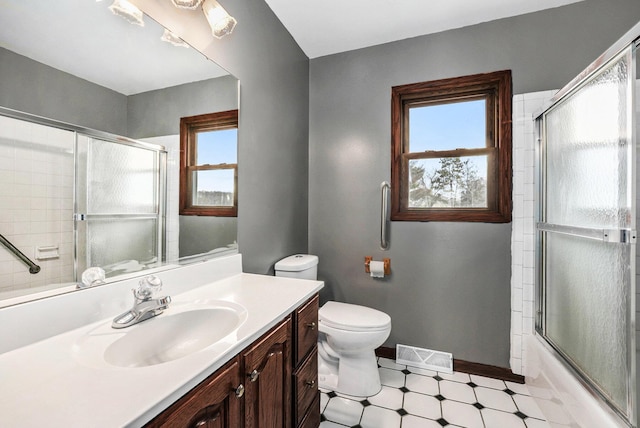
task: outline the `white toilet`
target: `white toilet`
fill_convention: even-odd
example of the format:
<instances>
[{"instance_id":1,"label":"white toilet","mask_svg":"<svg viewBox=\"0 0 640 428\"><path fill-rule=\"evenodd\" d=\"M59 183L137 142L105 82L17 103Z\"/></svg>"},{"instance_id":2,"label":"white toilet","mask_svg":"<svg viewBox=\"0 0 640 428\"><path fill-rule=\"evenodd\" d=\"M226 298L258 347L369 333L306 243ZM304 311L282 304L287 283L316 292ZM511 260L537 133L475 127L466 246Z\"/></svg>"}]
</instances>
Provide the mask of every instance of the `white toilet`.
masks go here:
<instances>
[{"instance_id":1,"label":"white toilet","mask_svg":"<svg viewBox=\"0 0 640 428\"><path fill-rule=\"evenodd\" d=\"M319 387L353 396L366 397L374 395L381 391L381 386L375 351L389 336L391 328L391 319L386 313L363 306L329 301L319 309L319 341L318 345L319 365ZM276 276L290 277L317 280L317 271L318 257L314 255L305 255L299 254L290 256L276 263L275 268Z\"/></svg>"}]
</instances>

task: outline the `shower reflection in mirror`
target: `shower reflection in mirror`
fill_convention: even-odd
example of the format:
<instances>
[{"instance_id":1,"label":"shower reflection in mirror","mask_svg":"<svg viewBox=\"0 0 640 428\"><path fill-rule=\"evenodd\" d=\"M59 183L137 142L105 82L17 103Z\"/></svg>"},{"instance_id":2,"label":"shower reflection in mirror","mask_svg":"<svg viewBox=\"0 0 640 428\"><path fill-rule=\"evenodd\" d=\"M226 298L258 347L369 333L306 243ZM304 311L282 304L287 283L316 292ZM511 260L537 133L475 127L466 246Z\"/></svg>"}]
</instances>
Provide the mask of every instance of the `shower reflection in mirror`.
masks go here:
<instances>
[{"instance_id":1,"label":"shower reflection in mirror","mask_svg":"<svg viewBox=\"0 0 640 428\"><path fill-rule=\"evenodd\" d=\"M56 287L76 285L85 269L92 266L101 266L108 278L157 266L166 259L165 236L165 201L166 153L163 147L87 130L73 129L54 122L38 123L26 114L21 117L0 116L0 206L0 231L23 253L33 256L42 269L38 275L31 275L14 255L4 248L0 248L0 299Z\"/></svg>"}]
</instances>

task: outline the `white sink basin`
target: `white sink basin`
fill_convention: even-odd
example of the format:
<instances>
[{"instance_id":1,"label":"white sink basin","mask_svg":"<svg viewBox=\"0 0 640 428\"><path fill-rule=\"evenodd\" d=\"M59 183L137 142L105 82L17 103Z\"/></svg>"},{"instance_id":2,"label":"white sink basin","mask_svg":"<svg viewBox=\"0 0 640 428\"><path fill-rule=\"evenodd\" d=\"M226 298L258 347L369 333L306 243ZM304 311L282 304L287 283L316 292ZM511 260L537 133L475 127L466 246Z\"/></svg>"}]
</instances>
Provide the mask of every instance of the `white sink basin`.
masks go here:
<instances>
[{"instance_id":1,"label":"white sink basin","mask_svg":"<svg viewBox=\"0 0 640 428\"><path fill-rule=\"evenodd\" d=\"M233 339L233 335L246 319L246 311L242 306L228 302L219 301L202 304L194 304L170 306L163 314L124 329L112 329L110 325L102 325L88 333L77 342L74 348L75 353L82 361L91 365L102 365L102 361L110 366L123 367L144 367L160 364L179 359L202 350L224 339Z\"/></svg>"}]
</instances>

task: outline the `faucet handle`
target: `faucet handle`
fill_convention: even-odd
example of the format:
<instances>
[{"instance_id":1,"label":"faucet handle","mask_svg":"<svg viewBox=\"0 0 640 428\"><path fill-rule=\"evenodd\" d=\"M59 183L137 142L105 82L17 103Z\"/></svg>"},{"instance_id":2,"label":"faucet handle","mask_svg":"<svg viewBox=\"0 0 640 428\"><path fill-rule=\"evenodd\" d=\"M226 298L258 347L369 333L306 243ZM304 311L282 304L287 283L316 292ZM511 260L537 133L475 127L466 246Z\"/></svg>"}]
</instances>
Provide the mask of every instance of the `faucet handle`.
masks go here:
<instances>
[{"instance_id":1,"label":"faucet handle","mask_svg":"<svg viewBox=\"0 0 640 428\"><path fill-rule=\"evenodd\" d=\"M138 288L135 292L135 296L140 299L144 300L152 298L155 293L159 292L162 288L162 283L161 279L154 275L148 275L140 280Z\"/></svg>"}]
</instances>

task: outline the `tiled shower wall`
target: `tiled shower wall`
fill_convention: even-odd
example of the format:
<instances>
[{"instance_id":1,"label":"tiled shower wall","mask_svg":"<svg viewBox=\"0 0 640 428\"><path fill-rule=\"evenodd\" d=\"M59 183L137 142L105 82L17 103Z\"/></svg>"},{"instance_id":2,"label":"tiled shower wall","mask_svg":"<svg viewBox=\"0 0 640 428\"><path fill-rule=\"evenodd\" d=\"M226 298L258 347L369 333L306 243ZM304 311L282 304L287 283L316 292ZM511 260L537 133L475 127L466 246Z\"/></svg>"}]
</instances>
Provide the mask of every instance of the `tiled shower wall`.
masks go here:
<instances>
[{"instance_id":1,"label":"tiled shower wall","mask_svg":"<svg viewBox=\"0 0 640 428\"><path fill-rule=\"evenodd\" d=\"M511 349L510 362L511 370L517 374L524 374L526 365L525 336L534 334L535 324L535 198L536 192L534 172L535 158L535 140L533 114L538 112L556 92L556 90L515 95L513 99L513 210L512 232L511 323Z\"/></svg>"},{"instance_id":2,"label":"tiled shower wall","mask_svg":"<svg viewBox=\"0 0 640 428\"><path fill-rule=\"evenodd\" d=\"M16 289L43 287L47 284L73 281L73 186L74 164L73 153L75 137L74 132L67 131L0 116L0 233L42 268L38 274L30 274L27 267L0 244L0 293L7 293L7 298ZM44 260L36 260L36 249L40 247L58 247L59 257Z\"/></svg>"}]
</instances>

